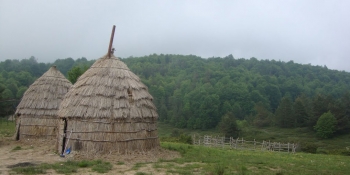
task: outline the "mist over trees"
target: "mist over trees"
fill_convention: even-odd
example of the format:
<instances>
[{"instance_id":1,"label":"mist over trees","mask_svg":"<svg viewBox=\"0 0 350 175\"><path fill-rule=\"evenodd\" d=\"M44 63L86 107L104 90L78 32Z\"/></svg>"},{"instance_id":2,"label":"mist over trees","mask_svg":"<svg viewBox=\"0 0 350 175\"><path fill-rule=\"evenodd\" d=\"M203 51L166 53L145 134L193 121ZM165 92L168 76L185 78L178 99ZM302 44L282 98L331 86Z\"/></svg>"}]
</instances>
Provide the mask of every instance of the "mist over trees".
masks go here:
<instances>
[{"instance_id":1,"label":"mist over trees","mask_svg":"<svg viewBox=\"0 0 350 175\"><path fill-rule=\"evenodd\" d=\"M242 58L236 59L231 55L222 58L216 57L204 59L194 55L175 55L153 54L148 56L138 57L131 57L122 59L134 73L138 75L148 87L150 92L154 98L154 102L158 109L159 120L180 128L200 129L204 130L214 128L219 125L224 126L222 120L245 120L252 125L259 127L274 126L284 128L307 127L313 130L322 114L332 115L336 120L336 125L331 136L350 132L350 94L348 90L350 86L350 73L343 71L331 70L324 66L302 65L292 61L286 62L271 60L259 60L255 58L246 59ZM7 60L0 63L0 100L20 99L28 86L50 68L54 64L69 79L74 82L95 60L88 61L85 57L75 60L71 58L59 59L52 63L39 63L33 57L22 60ZM0 103L1 107L0 116L10 114L16 104ZM224 131L232 135L233 131L228 128Z\"/></svg>"}]
</instances>

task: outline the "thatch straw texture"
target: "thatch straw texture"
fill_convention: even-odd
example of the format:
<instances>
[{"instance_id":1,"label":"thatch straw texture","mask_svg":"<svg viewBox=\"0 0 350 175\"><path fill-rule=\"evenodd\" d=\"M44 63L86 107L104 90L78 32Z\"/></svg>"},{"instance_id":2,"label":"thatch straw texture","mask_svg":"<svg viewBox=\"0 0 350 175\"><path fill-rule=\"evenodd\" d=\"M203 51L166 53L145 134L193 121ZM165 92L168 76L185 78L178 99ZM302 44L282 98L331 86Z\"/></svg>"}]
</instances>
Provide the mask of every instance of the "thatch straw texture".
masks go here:
<instances>
[{"instance_id":1,"label":"thatch straw texture","mask_svg":"<svg viewBox=\"0 0 350 175\"><path fill-rule=\"evenodd\" d=\"M57 112L60 104L63 99L64 95L68 92L72 85L64 76L61 72L57 70L55 66L53 66L45 73L32 84L24 94L21 101L17 107L15 114L17 118L16 125L17 123L17 129L16 134L20 139L25 138L56 138L57 134L57 127L58 121Z\"/></svg>"},{"instance_id":2,"label":"thatch straw texture","mask_svg":"<svg viewBox=\"0 0 350 175\"><path fill-rule=\"evenodd\" d=\"M114 152L124 153L128 151L145 151L159 146L156 123L158 116L156 108L152 102L153 98L148 92L147 87L143 84L138 76L131 72L125 64L113 55L110 58L106 55L95 62L78 80L67 94L61 104L58 114L63 122L67 122L66 127L61 122L59 140L60 144L59 151L62 151L64 132L67 138L72 132L68 146L76 150L80 150L100 152Z\"/></svg>"}]
</instances>

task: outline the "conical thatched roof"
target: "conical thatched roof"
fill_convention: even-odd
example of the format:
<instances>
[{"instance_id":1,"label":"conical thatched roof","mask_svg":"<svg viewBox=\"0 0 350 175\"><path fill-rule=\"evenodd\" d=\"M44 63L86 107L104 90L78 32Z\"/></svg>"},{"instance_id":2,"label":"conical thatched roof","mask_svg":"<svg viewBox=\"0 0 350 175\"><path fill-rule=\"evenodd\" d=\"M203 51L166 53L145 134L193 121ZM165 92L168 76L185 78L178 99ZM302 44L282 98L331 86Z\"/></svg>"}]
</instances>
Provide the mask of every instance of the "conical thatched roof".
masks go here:
<instances>
[{"instance_id":1,"label":"conical thatched roof","mask_svg":"<svg viewBox=\"0 0 350 175\"><path fill-rule=\"evenodd\" d=\"M61 104L58 114L60 118L91 119L107 118L112 119L122 119L129 118L133 119L142 118L158 118L156 108L152 102L153 98L148 92L147 88L141 81L139 77L129 70L125 63L121 61L112 54L110 58L106 55L105 55L94 63L78 80L67 94Z\"/></svg>"},{"instance_id":2,"label":"conical thatched roof","mask_svg":"<svg viewBox=\"0 0 350 175\"><path fill-rule=\"evenodd\" d=\"M64 76L61 72L56 69L56 66L52 66L50 69L34 82L27 90L24 94L21 101L17 107L16 115L37 116L56 116L57 111L64 96L68 91L72 85Z\"/></svg>"}]
</instances>

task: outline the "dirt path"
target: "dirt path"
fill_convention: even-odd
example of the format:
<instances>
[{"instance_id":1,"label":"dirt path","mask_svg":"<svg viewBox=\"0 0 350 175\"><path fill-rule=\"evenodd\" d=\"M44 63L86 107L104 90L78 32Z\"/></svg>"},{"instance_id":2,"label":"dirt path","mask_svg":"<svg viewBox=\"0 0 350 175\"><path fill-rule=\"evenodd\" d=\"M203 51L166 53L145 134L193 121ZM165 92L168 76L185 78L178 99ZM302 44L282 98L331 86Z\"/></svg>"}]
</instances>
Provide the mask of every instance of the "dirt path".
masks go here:
<instances>
[{"instance_id":1,"label":"dirt path","mask_svg":"<svg viewBox=\"0 0 350 175\"><path fill-rule=\"evenodd\" d=\"M168 160L173 159L180 156L179 153L167 150L161 149L161 148L147 152L139 153L134 153L126 155L115 154L101 155L96 155L80 154L73 151L72 154L68 155L64 158L55 153L54 145L55 143L53 142L33 140L19 141L14 141L9 138L0 140L0 175L6 175L11 173L10 168L7 167L22 163L38 164L45 163L50 163L63 162L69 160L83 160L100 159L104 161L110 162L113 166L112 170L106 174L128 174L132 175L137 172L141 172L157 174L166 174L166 172L157 171L152 167L152 163L156 162L160 159ZM80 168L76 174L100 174L91 171L91 169L85 168ZM147 163L138 170L134 170L131 168L137 163ZM49 170L46 174L58 174L53 170ZM13 150L16 148L18 150Z\"/></svg>"}]
</instances>

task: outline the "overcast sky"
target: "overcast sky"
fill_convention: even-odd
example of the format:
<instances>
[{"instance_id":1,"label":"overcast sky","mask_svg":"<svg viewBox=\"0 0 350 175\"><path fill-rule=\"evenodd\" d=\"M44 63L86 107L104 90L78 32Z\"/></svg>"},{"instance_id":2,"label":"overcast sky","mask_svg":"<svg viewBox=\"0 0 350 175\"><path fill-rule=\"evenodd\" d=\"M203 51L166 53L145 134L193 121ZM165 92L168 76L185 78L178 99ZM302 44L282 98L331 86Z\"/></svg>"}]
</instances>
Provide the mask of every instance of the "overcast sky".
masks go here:
<instances>
[{"instance_id":1,"label":"overcast sky","mask_svg":"<svg viewBox=\"0 0 350 175\"><path fill-rule=\"evenodd\" d=\"M231 54L236 58L251 58L287 61L292 60L297 63L317 65L326 65L329 69L345 70L350 72L350 0L258 0L254 1L244 0L127 0L58 0L54 1L40 0L0 0L0 62L9 59L23 59L32 56L36 57L39 62L52 62L59 58L63 59L70 57L74 59L85 57L89 60L99 58L107 53L112 26L116 24L116 31L113 45L116 49L115 55L124 58L131 56L143 56L151 54L181 54L186 55L193 54L204 58L213 57L223 57Z\"/></svg>"}]
</instances>

